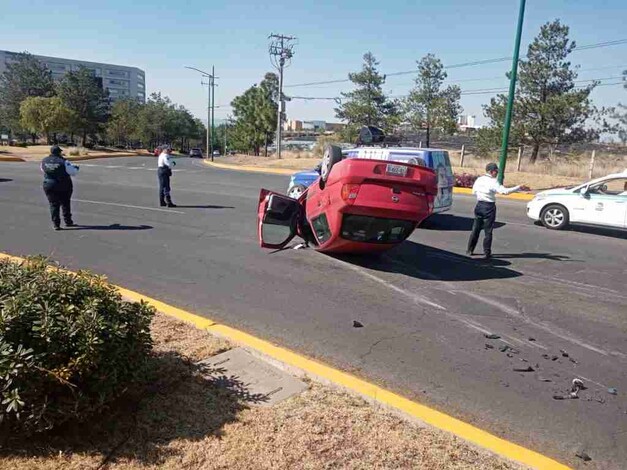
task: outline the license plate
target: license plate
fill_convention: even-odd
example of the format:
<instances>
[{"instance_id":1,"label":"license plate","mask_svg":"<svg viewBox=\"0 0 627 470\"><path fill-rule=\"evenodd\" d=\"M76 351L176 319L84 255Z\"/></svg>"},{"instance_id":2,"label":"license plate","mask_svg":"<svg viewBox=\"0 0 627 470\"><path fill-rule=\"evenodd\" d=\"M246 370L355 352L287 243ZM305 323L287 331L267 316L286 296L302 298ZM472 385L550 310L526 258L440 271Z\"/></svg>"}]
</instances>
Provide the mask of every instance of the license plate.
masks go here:
<instances>
[{"instance_id":1,"label":"license plate","mask_svg":"<svg viewBox=\"0 0 627 470\"><path fill-rule=\"evenodd\" d=\"M407 174L407 167L402 165L387 164L386 169L386 174L390 175L397 176L405 177Z\"/></svg>"}]
</instances>

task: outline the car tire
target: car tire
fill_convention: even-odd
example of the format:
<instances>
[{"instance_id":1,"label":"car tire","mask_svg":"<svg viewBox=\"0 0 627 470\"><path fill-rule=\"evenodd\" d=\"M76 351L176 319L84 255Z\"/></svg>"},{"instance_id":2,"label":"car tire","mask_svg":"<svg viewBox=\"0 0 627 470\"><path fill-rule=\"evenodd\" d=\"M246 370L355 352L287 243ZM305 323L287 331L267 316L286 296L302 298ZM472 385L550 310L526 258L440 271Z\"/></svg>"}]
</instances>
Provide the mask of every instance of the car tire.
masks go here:
<instances>
[{"instance_id":1,"label":"car tire","mask_svg":"<svg viewBox=\"0 0 627 470\"><path fill-rule=\"evenodd\" d=\"M305 192L306 188L304 185L296 184L289 189L287 195L292 198L295 199L299 199L302 195Z\"/></svg>"},{"instance_id":2,"label":"car tire","mask_svg":"<svg viewBox=\"0 0 627 470\"><path fill-rule=\"evenodd\" d=\"M542 209L540 216L541 223L547 228L553 230L561 230L568 226L569 222L569 214L567 209L563 206L559 204L550 204Z\"/></svg>"},{"instance_id":3,"label":"car tire","mask_svg":"<svg viewBox=\"0 0 627 470\"><path fill-rule=\"evenodd\" d=\"M320 178L323 183L326 183L329 177L329 175L334 165L342 160L342 151L341 147L333 145L326 145L323 157L321 164Z\"/></svg>"}]
</instances>

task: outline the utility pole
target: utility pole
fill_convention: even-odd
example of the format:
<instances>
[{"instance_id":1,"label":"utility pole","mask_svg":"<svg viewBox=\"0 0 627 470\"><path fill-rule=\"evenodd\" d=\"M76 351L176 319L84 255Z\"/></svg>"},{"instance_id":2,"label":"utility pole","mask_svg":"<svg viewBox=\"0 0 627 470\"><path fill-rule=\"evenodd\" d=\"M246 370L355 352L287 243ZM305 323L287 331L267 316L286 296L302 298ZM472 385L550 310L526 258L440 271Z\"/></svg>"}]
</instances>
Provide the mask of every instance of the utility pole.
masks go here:
<instances>
[{"instance_id":1,"label":"utility pole","mask_svg":"<svg viewBox=\"0 0 627 470\"><path fill-rule=\"evenodd\" d=\"M502 137L502 146L499 165L498 181L502 184L504 180L504 173L506 165L508 149L509 137L516 85L519 54L526 0L520 0L520 5L517 30L510 79L509 95Z\"/></svg>"},{"instance_id":2,"label":"utility pole","mask_svg":"<svg viewBox=\"0 0 627 470\"><path fill-rule=\"evenodd\" d=\"M214 134L213 121L215 102L214 103L215 96L214 89L216 77L214 67L212 67L212 72L211 74L202 70L193 67L185 66L185 68L201 73L203 78L207 78L209 82L204 82L201 78L201 84L208 87L207 102L207 118L206 141L206 154L211 156L211 160L213 161L213 144Z\"/></svg>"},{"instance_id":3,"label":"utility pole","mask_svg":"<svg viewBox=\"0 0 627 470\"><path fill-rule=\"evenodd\" d=\"M271 34L268 39L270 39L269 53L272 64L279 72L279 87L278 98L277 123L276 140L277 158L281 159L281 150L282 128L283 116L285 112L285 101L282 90L283 86L283 80L284 68L290 65L294 52L294 45L295 37L276 34Z\"/></svg>"},{"instance_id":4,"label":"utility pole","mask_svg":"<svg viewBox=\"0 0 627 470\"><path fill-rule=\"evenodd\" d=\"M216 67L212 66L211 83L211 92L212 96L211 103L211 161L214 162L214 157L213 153L214 149L215 129L215 118L214 120L215 114L215 68Z\"/></svg>"}]
</instances>

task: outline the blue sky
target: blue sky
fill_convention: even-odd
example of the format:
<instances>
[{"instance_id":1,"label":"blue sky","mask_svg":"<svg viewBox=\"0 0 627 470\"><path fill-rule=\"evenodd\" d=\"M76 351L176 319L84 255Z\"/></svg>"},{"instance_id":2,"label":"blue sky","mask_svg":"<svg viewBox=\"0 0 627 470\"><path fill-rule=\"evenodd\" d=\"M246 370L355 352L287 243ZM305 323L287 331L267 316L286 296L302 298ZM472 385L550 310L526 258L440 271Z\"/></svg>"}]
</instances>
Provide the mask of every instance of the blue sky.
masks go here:
<instances>
[{"instance_id":1,"label":"blue sky","mask_svg":"<svg viewBox=\"0 0 627 470\"><path fill-rule=\"evenodd\" d=\"M267 36L273 32L298 36L294 62L286 71L285 85L344 78L361 67L361 56L371 50L380 61L382 73L415 70L415 61L431 51L447 65L512 55L518 0L444 0L432 1L388 0L384 2L346 0L306 2L266 0L199 1L117 0L90 3L76 0L5 0L1 8L0 49L133 66L145 69L148 92L160 91L201 118L205 116L206 94L200 84L200 76L184 68L190 65L207 71L215 64L217 77L216 103L227 105L236 96L272 70L267 51ZM622 0L528 0L523 35L523 51L545 22L558 18L571 27L571 38L583 45L626 38L627 3ZM582 65L579 80L618 77L627 66L627 44L572 53L572 63ZM467 91L508 86L504 76L511 63L503 63L451 69L448 77ZM332 102L295 100L287 104L288 118L335 120ZM333 97L351 88L349 83L285 89L286 94L295 96ZM604 86L594 91L595 104L608 106L627 101L627 92L621 86ZM404 95L412 85L411 74L388 78L384 89L394 95ZM462 104L467 114L482 115L481 104L489 102L490 94L463 96ZM216 108L216 119L228 116L229 107Z\"/></svg>"}]
</instances>

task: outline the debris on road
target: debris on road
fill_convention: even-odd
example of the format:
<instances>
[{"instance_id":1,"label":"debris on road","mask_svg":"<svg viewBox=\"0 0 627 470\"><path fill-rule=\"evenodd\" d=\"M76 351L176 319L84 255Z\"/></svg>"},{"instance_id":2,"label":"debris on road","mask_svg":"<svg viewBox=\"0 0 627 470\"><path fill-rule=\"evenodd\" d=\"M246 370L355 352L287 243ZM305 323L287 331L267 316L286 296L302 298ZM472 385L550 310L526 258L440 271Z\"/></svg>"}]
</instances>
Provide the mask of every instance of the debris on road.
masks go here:
<instances>
[{"instance_id":1,"label":"debris on road","mask_svg":"<svg viewBox=\"0 0 627 470\"><path fill-rule=\"evenodd\" d=\"M494 349L494 346L488 343L485 343L485 349Z\"/></svg>"},{"instance_id":2,"label":"debris on road","mask_svg":"<svg viewBox=\"0 0 627 470\"><path fill-rule=\"evenodd\" d=\"M531 337L529 337L528 340L532 342L535 342L536 340L535 338Z\"/></svg>"},{"instance_id":3,"label":"debris on road","mask_svg":"<svg viewBox=\"0 0 627 470\"><path fill-rule=\"evenodd\" d=\"M576 395L568 394L570 395L553 395L553 399L558 400L579 399L577 398L580 398Z\"/></svg>"},{"instance_id":4,"label":"debris on road","mask_svg":"<svg viewBox=\"0 0 627 470\"><path fill-rule=\"evenodd\" d=\"M581 459L585 462L591 461L592 459L587 453L585 450L580 450L575 454L576 456L577 457Z\"/></svg>"},{"instance_id":5,"label":"debris on road","mask_svg":"<svg viewBox=\"0 0 627 470\"><path fill-rule=\"evenodd\" d=\"M571 397L577 397L580 390L585 390L586 388L582 380L577 378L576 378L572 380L571 393Z\"/></svg>"},{"instance_id":6,"label":"debris on road","mask_svg":"<svg viewBox=\"0 0 627 470\"><path fill-rule=\"evenodd\" d=\"M569 357L569 354L565 351L561 349L560 348L560 353L561 353L563 357Z\"/></svg>"},{"instance_id":7,"label":"debris on road","mask_svg":"<svg viewBox=\"0 0 627 470\"><path fill-rule=\"evenodd\" d=\"M538 380L542 382L552 382L552 379L548 378L540 377L538 377Z\"/></svg>"},{"instance_id":8,"label":"debris on road","mask_svg":"<svg viewBox=\"0 0 627 470\"><path fill-rule=\"evenodd\" d=\"M520 352L517 350L507 345L503 345L498 349L502 352L508 352L513 354L517 354Z\"/></svg>"},{"instance_id":9,"label":"debris on road","mask_svg":"<svg viewBox=\"0 0 627 470\"><path fill-rule=\"evenodd\" d=\"M533 367L529 366L525 368L514 368L513 370L516 372L534 372L535 370Z\"/></svg>"},{"instance_id":10,"label":"debris on road","mask_svg":"<svg viewBox=\"0 0 627 470\"><path fill-rule=\"evenodd\" d=\"M609 387L611 388L607 388L609 389L607 390L609 394L613 395L617 395L617 393L618 393L616 388L612 387Z\"/></svg>"},{"instance_id":11,"label":"debris on road","mask_svg":"<svg viewBox=\"0 0 627 470\"><path fill-rule=\"evenodd\" d=\"M304 249L308 248L308 245L305 243L301 243L294 246L294 250Z\"/></svg>"},{"instance_id":12,"label":"debris on road","mask_svg":"<svg viewBox=\"0 0 627 470\"><path fill-rule=\"evenodd\" d=\"M361 322L354 320L353 323L353 327L356 328L362 328L364 326Z\"/></svg>"},{"instance_id":13,"label":"debris on road","mask_svg":"<svg viewBox=\"0 0 627 470\"><path fill-rule=\"evenodd\" d=\"M483 335L488 339L495 339L493 340L499 339L502 337L496 334L487 334L487 333Z\"/></svg>"}]
</instances>

